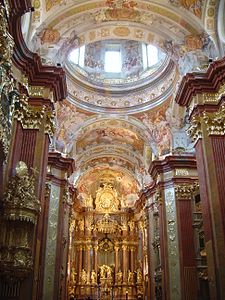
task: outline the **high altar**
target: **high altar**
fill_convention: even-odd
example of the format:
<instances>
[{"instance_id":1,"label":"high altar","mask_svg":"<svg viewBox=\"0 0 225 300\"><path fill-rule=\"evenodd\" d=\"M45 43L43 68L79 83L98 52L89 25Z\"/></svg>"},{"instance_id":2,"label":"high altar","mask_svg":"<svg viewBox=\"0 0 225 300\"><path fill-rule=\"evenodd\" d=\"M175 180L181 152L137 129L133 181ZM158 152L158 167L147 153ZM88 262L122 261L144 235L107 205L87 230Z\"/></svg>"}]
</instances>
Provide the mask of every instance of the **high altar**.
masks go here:
<instances>
[{"instance_id":1,"label":"high altar","mask_svg":"<svg viewBox=\"0 0 225 300\"><path fill-rule=\"evenodd\" d=\"M122 197L119 196L114 186L110 183L104 181L96 191L95 198L91 196L85 200L82 212L74 209L70 230L70 245L71 249L70 261L71 279L69 283L69 293L72 299L84 299L89 296L93 299L143 299L143 272L144 262L140 259L141 255L140 250L144 246L145 240L143 222L138 225L132 210L126 207Z\"/></svg>"}]
</instances>

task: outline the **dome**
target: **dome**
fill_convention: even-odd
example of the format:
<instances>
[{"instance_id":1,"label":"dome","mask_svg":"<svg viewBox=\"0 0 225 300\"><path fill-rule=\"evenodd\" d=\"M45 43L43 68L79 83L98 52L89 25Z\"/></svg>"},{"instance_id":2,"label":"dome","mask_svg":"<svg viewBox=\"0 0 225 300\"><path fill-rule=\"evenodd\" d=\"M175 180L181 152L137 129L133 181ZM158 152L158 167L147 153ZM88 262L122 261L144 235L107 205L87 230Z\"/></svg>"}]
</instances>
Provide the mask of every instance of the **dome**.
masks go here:
<instances>
[{"instance_id":1,"label":"dome","mask_svg":"<svg viewBox=\"0 0 225 300\"><path fill-rule=\"evenodd\" d=\"M163 70L168 61L165 54L158 48L152 45L130 40L107 40L93 43L74 49L69 53L67 65L68 69L72 75L82 80L85 76L85 81L100 88L104 88L108 86L110 90L115 91L122 87L125 88L131 88L137 85L144 84L147 78L149 82L155 79Z\"/></svg>"},{"instance_id":2,"label":"dome","mask_svg":"<svg viewBox=\"0 0 225 300\"><path fill-rule=\"evenodd\" d=\"M161 49L153 45L133 40L120 40L112 39L87 44L73 49L69 53L65 65L67 73L68 88L70 100L80 107L95 111L128 112L134 109L146 110L162 102L165 97L168 97L172 90L173 84L175 65ZM82 94L80 91L82 85ZM129 96L132 92L132 97Z\"/></svg>"}]
</instances>

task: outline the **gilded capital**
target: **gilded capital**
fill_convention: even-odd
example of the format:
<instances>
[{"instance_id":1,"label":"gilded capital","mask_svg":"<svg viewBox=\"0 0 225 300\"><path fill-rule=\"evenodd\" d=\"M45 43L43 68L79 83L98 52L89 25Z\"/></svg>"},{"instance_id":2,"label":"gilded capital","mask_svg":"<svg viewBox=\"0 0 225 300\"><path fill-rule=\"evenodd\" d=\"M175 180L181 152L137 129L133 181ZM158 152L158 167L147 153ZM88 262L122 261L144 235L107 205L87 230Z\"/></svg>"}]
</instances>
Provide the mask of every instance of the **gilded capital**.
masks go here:
<instances>
[{"instance_id":1,"label":"gilded capital","mask_svg":"<svg viewBox=\"0 0 225 300\"><path fill-rule=\"evenodd\" d=\"M38 107L33 106L29 105L28 101L28 97L26 95L22 94L19 99L16 100L14 112L14 118L20 122L24 130L25 129L35 129L39 130L43 123L44 123L44 127L45 133L50 135L51 136L53 135L55 128L55 115L54 111L48 111L46 110L46 106Z\"/></svg>"},{"instance_id":2,"label":"gilded capital","mask_svg":"<svg viewBox=\"0 0 225 300\"><path fill-rule=\"evenodd\" d=\"M208 135L224 135L225 133L225 105L222 105L218 111L210 113L208 112L204 112L203 114L203 118L205 125L206 123Z\"/></svg>"},{"instance_id":3,"label":"gilded capital","mask_svg":"<svg viewBox=\"0 0 225 300\"><path fill-rule=\"evenodd\" d=\"M182 200L182 199L186 200L187 199L191 199L193 193L197 188L198 190L198 182L193 183L195 184L189 185L191 184L187 185L186 184L178 185L175 187L175 192L176 198Z\"/></svg>"},{"instance_id":4,"label":"gilded capital","mask_svg":"<svg viewBox=\"0 0 225 300\"><path fill-rule=\"evenodd\" d=\"M202 119L198 116L193 116L192 121L191 119L191 124L188 130L187 131L188 134L191 138L193 142L195 142L200 138L202 138L201 120Z\"/></svg>"}]
</instances>

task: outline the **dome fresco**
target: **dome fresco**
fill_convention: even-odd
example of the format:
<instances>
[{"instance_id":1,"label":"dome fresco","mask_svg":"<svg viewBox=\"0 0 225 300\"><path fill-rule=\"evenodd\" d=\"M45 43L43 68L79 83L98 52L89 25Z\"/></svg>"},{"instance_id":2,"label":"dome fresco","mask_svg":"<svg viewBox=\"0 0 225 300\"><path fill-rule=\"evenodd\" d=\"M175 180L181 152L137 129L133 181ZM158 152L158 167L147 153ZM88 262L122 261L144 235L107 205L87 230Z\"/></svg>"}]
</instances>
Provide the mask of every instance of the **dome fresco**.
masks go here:
<instances>
[{"instance_id":1,"label":"dome fresco","mask_svg":"<svg viewBox=\"0 0 225 300\"><path fill-rule=\"evenodd\" d=\"M68 68L72 76L84 78L90 83L101 87L109 86L112 91L114 87L127 86L139 83L143 84L145 79L150 81L159 74L166 62L166 55L158 48L150 44L148 46L147 44L132 40L107 40L103 41L94 42L72 50L71 51L68 56L67 63Z\"/></svg>"}]
</instances>

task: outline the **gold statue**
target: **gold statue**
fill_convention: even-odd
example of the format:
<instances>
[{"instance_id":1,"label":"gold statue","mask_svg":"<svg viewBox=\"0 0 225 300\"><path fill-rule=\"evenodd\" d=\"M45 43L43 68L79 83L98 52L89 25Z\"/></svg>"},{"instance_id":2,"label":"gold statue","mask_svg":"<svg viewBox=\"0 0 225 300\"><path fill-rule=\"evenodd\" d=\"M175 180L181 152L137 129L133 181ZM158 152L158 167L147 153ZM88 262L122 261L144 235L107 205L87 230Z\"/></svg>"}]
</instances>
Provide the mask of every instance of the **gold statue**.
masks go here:
<instances>
[{"instance_id":1,"label":"gold statue","mask_svg":"<svg viewBox=\"0 0 225 300\"><path fill-rule=\"evenodd\" d=\"M100 278L103 279L108 279L112 280L112 268L106 265L102 265L100 268Z\"/></svg>"},{"instance_id":2,"label":"gold statue","mask_svg":"<svg viewBox=\"0 0 225 300\"><path fill-rule=\"evenodd\" d=\"M142 271L140 268L137 270L137 284L142 284L143 280Z\"/></svg>"},{"instance_id":3,"label":"gold statue","mask_svg":"<svg viewBox=\"0 0 225 300\"><path fill-rule=\"evenodd\" d=\"M122 284L123 278L123 274L121 270L119 270L119 271L116 275L116 283L118 284Z\"/></svg>"},{"instance_id":4,"label":"gold statue","mask_svg":"<svg viewBox=\"0 0 225 300\"><path fill-rule=\"evenodd\" d=\"M78 222L79 229L82 231L84 231L84 220L82 219L81 218Z\"/></svg>"},{"instance_id":5,"label":"gold statue","mask_svg":"<svg viewBox=\"0 0 225 300\"><path fill-rule=\"evenodd\" d=\"M134 280L134 276L133 271L132 273L129 269L128 274L128 284L133 284Z\"/></svg>"},{"instance_id":6,"label":"gold statue","mask_svg":"<svg viewBox=\"0 0 225 300\"><path fill-rule=\"evenodd\" d=\"M71 270L70 284L73 285L77 284L76 283L76 278L77 272L76 274L74 266Z\"/></svg>"},{"instance_id":7,"label":"gold statue","mask_svg":"<svg viewBox=\"0 0 225 300\"><path fill-rule=\"evenodd\" d=\"M91 284L93 285L97 284L97 279L96 272L93 270L92 269L91 276Z\"/></svg>"},{"instance_id":8,"label":"gold statue","mask_svg":"<svg viewBox=\"0 0 225 300\"><path fill-rule=\"evenodd\" d=\"M81 284L86 284L87 282L87 274L85 270L83 269L82 268L81 275Z\"/></svg>"}]
</instances>

